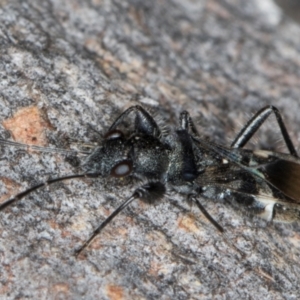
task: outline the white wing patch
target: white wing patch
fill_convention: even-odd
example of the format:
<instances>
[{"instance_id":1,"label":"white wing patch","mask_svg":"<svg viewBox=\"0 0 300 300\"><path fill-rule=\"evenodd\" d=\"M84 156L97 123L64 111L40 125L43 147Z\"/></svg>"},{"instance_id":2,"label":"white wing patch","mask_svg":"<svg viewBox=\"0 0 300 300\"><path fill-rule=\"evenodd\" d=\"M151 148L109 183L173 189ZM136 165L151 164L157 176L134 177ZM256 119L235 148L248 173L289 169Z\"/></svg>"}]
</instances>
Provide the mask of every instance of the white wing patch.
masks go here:
<instances>
[{"instance_id":1,"label":"white wing patch","mask_svg":"<svg viewBox=\"0 0 300 300\"><path fill-rule=\"evenodd\" d=\"M260 214L258 215L262 218L268 221L270 221L273 219L273 215L274 205L280 201L279 199L274 198L270 196L264 195L260 195L255 197L257 201L263 204L264 206L264 211Z\"/></svg>"}]
</instances>

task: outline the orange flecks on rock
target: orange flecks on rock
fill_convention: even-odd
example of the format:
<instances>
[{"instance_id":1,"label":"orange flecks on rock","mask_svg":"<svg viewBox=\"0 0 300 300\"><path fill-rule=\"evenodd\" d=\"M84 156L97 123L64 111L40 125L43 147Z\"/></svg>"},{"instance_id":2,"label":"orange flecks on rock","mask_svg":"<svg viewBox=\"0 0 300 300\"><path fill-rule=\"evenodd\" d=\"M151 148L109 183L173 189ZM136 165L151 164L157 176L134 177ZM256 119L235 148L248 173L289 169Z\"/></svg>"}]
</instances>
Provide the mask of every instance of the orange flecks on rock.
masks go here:
<instances>
[{"instance_id":1,"label":"orange flecks on rock","mask_svg":"<svg viewBox=\"0 0 300 300\"><path fill-rule=\"evenodd\" d=\"M300 246L300 234L297 232L295 232L291 237L290 235L289 240L295 247L299 248Z\"/></svg>"},{"instance_id":2,"label":"orange flecks on rock","mask_svg":"<svg viewBox=\"0 0 300 300\"><path fill-rule=\"evenodd\" d=\"M150 265L150 267L148 271L150 275L151 275L157 278L159 277L163 277L168 276L168 274L172 273L172 269L174 268L174 264L169 262L160 263L152 261Z\"/></svg>"},{"instance_id":3,"label":"orange flecks on rock","mask_svg":"<svg viewBox=\"0 0 300 300\"><path fill-rule=\"evenodd\" d=\"M5 200L6 200L17 193L19 191L20 185L14 181L8 178L4 177L0 177L0 180L4 183L7 190L7 193L6 193L0 197L0 203L1 203Z\"/></svg>"},{"instance_id":4,"label":"orange flecks on rock","mask_svg":"<svg viewBox=\"0 0 300 300\"><path fill-rule=\"evenodd\" d=\"M124 299L124 292L122 287L115 285L108 285L106 288L106 293L108 297L109 298L113 300L120 300Z\"/></svg>"},{"instance_id":5,"label":"orange flecks on rock","mask_svg":"<svg viewBox=\"0 0 300 300\"><path fill-rule=\"evenodd\" d=\"M111 245L116 243L122 241L126 240L128 234L128 230L124 228L114 226L110 226L108 225L103 232L100 232L95 238L89 246L90 249L97 250L104 248L102 247L107 247L107 245ZM117 235L118 239L116 241L116 237ZM125 245L123 245L123 250L125 247Z\"/></svg>"},{"instance_id":6,"label":"orange flecks on rock","mask_svg":"<svg viewBox=\"0 0 300 300\"><path fill-rule=\"evenodd\" d=\"M156 277L160 276L159 275L160 270L162 267L162 265L157 262L152 261L150 265L150 267L148 271L149 275Z\"/></svg>"},{"instance_id":7,"label":"orange flecks on rock","mask_svg":"<svg viewBox=\"0 0 300 300\"><path fill-rule=\"evenodd\" d=\"M48 224L49 224L51 228L56 229L60 229L61 227L58 223L53 220L50 219L48 222Z\"/></svg>"},{"instance_id":8,"label":"orange flecks on rock","mask_svg":"<svg viewBox=\"0 0 300 300\"><path fill-rule=\"evenodd\" d=\"M4 264L2 265L1 274L5 274L6 280L1 284L0 291L0 295L6 295L10 290L10 288L12 284L14 277L15 277L12 270L13 270L13 265L12 263L10 264ZM1 257L1 262L3 258ZM2 256L2 254L0 255Z\"/></svg>"},{"instance_id":9,"label":"orange flecks on rock","mask_svg":"<svg viewBox=\"0 0 300 300\"><path fill-rule=\"evenodd\" d=\"M54 299L69 299L69 286L67 284L63 283L58 283L54 285L50 288L49 294L53 295L54 297Z\"/></svg>"},{"instance_id":10,"label":"orange flecks on rock","mask_svg":"<svg viewBox=\"0 0 300 300\"><path fill-rule=\"evenodd\" d=\"M23 108L16 112L12 118L3 121L3 125L6 129L10 131L14 139L18 142L29 144L44 146L46 145L46 139L44 133L44 129L50 127L49 123L43 119L41 113L37 107L32 106Z\"/></svg>"},{"instance_id":11,"label":"orange flecks on rock","mask_svg":"<svg viewBox=\"0 0 300 300\"><path fill-rule=\"evenodd\" d=\"M198 232L199 230L195 223L195 219L192 217L187 215L181 218L180 219L178 223L179 228L180 228L186 231L191 232Z\"/></svg>"},{"instance_id":12,"label":"orange flecks on rock","mask_svg":"<svg viewBox=\"0 0 300 300\"><path fill-rule=\"evenodd\" d=\"M62 230L61 235L62 238L64 239L73 235L73 232L70 231L66 229L67 230Z\"/></svg>"}]
</instances>

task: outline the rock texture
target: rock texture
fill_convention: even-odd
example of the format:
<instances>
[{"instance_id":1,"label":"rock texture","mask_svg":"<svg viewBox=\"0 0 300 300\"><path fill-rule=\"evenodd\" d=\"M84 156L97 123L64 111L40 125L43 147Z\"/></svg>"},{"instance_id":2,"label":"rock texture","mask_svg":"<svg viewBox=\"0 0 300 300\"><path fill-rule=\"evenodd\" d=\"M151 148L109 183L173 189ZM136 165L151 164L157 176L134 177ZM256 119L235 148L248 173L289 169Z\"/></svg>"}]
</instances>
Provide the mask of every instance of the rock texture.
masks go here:
<instances>
[{"instance_id":1,"label":"rock texture","mask_svg":"<svg viewBox=\"0 0 300 300\"><path fill-rule=\"evenodd\" d=\"M263 106L271 104L277 106L284 116L295 145L300 145L300 27L290 20L270 1L197 0L193 1L163 0L118 0L60 1L56 0L8 1L0 1L0 103L1 137L24 143L69 149L76 142L93 143L100 139L94 129L104 133L115 117L131 105L146 105L170 128L175 128L179 113L184 109L190 111L200 131L214 141L227 145L249 117ZM213 201L201 200L211 214L226 230L226 235L221 236L196 208L189 205L181 194L170 194L158 204L151 206L137 201L117 217L78 258L74 258L74 250L81 245L91 232L122 200L130 195L138 183L125 180L98 179L94 180L72 180L33 193L0 213L0 299L300 299L300 244L299 225L268 224L235 211L231 206ZM42 153L14 147L2 146L0 154L0 188L2 200L48 178L77 173L76 160L59 153ZM261 130L252 147L284 151L275 121L271 120Z\"/></svg>"}]
</instances>

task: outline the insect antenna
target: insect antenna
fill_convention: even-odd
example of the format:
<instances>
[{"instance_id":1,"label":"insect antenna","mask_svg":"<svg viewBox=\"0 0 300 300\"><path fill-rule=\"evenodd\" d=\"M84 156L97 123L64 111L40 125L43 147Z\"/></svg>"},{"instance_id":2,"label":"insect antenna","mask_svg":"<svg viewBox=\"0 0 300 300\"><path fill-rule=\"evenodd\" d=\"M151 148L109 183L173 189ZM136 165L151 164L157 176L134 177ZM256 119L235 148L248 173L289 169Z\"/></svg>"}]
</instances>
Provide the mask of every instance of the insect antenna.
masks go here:
<instances>
[{"instance_id":1,"label":"insect antenna","mask_svg":"<svg viewBox=\"0 0 300 300\"><path fill-rule=\"evenodd\" d=\"M84 154L89 154L91 153L87 151L67 150L58 148L54 148L38 146L29 144L27 144L16 142L11 141L0 138L0 145L12 146L17 147L22 149L39 151L42 152L56 153L71 154L75 154L79 153Z\"/></svg>"},{"instance_id":2,"label":"insect antenna","mask_svg":"<svg viewBox=\"0 0 300 300\"><path fill-rule=\"evenodd\" d=\"M110 222L115 217L134 200L139 199L149 202L153 202L163 197L166 191L165 186L160 182L149 182L140 187L136 189L134 193L127 199L118 207L114 210L112 214L105 219L94 231L92 234L85 242L80 248L75 251L76 258L86 247L88 247L93 240Z\"/></svg>"},{"instance_id":3,"label":"insect antenna","mask_svg":"<svg viewBox=\"0 0 300 300\"><path fill-rule=\"evenodd\" d=\"M0 211L4 209L11 204L20 200L32 192L42 187L44 187L54 183L70 179L79 178L93 178L101 176L101 174L95 173L85 173L83 174L77 174L60 177L48 180L44 182L31 187L24 191L7 200L0 204Z\"/></svg>"}]
</instances>

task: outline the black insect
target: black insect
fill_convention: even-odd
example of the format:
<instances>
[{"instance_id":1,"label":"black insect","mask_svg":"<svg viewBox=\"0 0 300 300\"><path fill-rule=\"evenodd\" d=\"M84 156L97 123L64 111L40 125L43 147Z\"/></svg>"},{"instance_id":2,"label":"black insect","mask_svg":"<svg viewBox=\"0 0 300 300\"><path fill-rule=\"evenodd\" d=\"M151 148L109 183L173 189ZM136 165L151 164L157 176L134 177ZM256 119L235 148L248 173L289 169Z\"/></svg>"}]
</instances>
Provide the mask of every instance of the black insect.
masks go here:
<instances>
[{"instance_id":1,"label":"black insect","mask_svg":"<svg viewBox=\"0 0 300 300\"><path fill-rule=\"evenodd\" d=\"M21 199L38 188L63 180L84 177L92 178L110 176L119 178L130 176L144 183L134 191L131 197L127 199L105 220L98 226L87 240L75 253L78 254L91 243L96 236L112 219L135 199L140 199L151 203L161 199L169 189L186 195L194 201L200 209L219 231L223 232L223 228L209 215L198 200L199 196L206 198L228 202L237 207L243 208L269 221L273 220L279 222L292 222L300 219L300 160L278 110L272 106L267 106L255 114L237 136L229 148L224 147L210 141L200 138L189 114L185 111L180 114L179 127L170 134L164 134L152 117L142 106L133 106L121 114L115 121L104 136L104 140L86 157L81 166L84 173L52 179L32 187L10 199L0 204L0 210ZM266 151L253 151L242 149L271 113L275 114L281 132L290 154L285 154ZM0 142L13 145L21 145L16 143L2 140ZM33 147L38 150L44 149L39 147Z\"/></svg>"}]
</instances>

